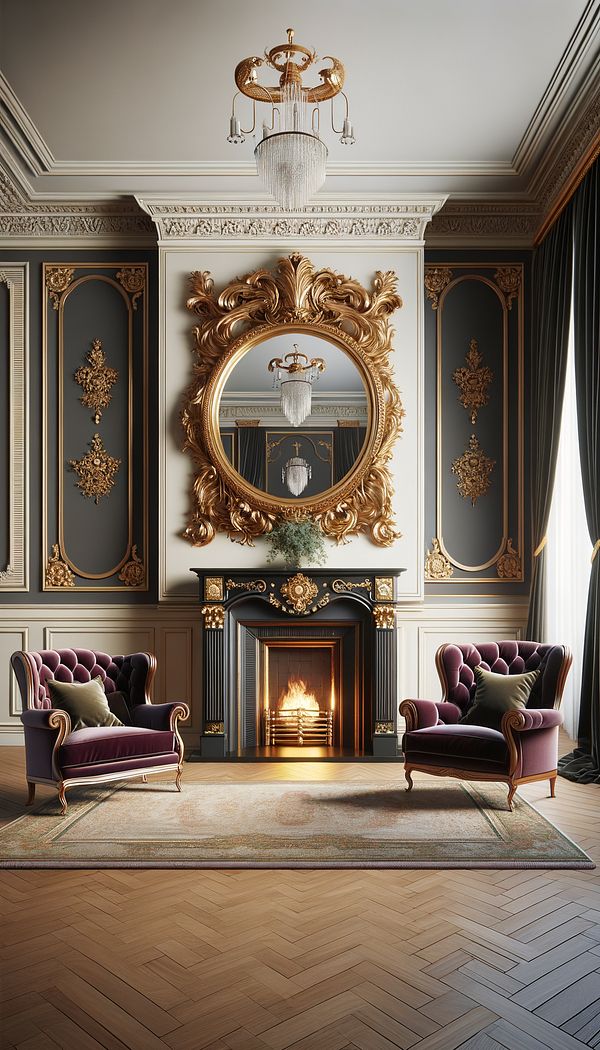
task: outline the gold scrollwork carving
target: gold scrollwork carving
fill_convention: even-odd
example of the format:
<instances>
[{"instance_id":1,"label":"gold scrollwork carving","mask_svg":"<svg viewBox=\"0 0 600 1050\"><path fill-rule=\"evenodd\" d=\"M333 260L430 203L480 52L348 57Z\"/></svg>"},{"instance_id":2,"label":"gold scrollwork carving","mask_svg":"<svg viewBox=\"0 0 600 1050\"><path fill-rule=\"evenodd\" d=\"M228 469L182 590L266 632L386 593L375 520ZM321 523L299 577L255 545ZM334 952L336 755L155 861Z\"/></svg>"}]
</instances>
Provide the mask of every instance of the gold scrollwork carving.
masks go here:
<instances>
[{"instance_id":1,"label":"gold scrollwork carving","mask_svg":"<svg viewBox=\"0 0 600 1050\"><path fill-rule=\"evenodd\" d=\"M375 577L375 600L384 602L392 600L394 596L394 582L392 577Z\"/></svg>"},{"instance_id":2,"label":"gold scrollwork carving","mask_svg":"<svg viewBox=\"0 0 600 1050\"><path fill-rule=\"evenodd\" d=\"M204 735L208 736L211 735L224 735L224 722L220 721L213 721L205 723L204 728Z\"/></svg>"},{"instance_id":3,"label":"gold scrollwork carving","mask_svg":"<svg viewBox=\"0 0 600 1050\"><path fill-rule=\"evenodd\" d=\"M108 495L112 489L121 464L121 460L110 455L106 450L99 434L95 434L90 443L90 450L79 460L69 460L69 466L75 471L79 479L76 483L85 497L92 498L97 505L102 497Z\"/></svg>"},{"instance_id":4,"label":"gold scrollwork carving","mask_svg":"<svg viewBox=\"0 0 600 1050\"><path fill-rule=\"evenodd\" d=\"M427 298L431 300L432 310L437 310L440 296L452 279L452 270L448 267L429 266L425 268L424 283Z\"/></svg>"},{"instance_id":5,"label":"gold scrollwork carving","mask_svg":"<svg viewBox=\"0 0 600 1050\"><path fill-rule=\"evenodd\" d=\"M225 613L224 606L208 604L203 606L201 610L204 620L204 625L205 629L223 629L224 625Z\"/></svg>"},{"instance_id":6,"label":"gold scrollwork carving","mask_svg":"<svg viewBox=\"0 0 600 1050\"><path fill-rule=\"evenodd\" d=\"M470 413L470 423L475 426L479 409L489 403L488 389L493 379L493 373L489 367L482 367L483 356L479 350L477 341L474 337L470 342L470 347L465 356L466 366L455 370L452 375L452 379L460 389L459 403Z\"/></svg>"},{"instance_id":7,"label":"gold scrollwork carving","mask_svg":"<svg viewBox=\"0 0 600 1050\"><path fill-rule=\"evenodd\" d=\"M377 605L373 607L373 615L377 629L393 629L395 626L395 607L391 605Z\"/></svg>"},{"instance_id":8,"label":"gold scrollwork carving","mask_svg":"<svg viewBox=\"0 0 600 1050\"><path fill-rule=\"evenodd\" d=\"M137 545L133 544L131 551L131 558L126 563L117 578L127 586L132 587L140 587L145 581L145 567L143 561L137 553Z\"/></svg>"},{"instance_id":9,"label":"gold scrollwork carving","mask_svg":"<svg viewBox=\"0 0 600 1050\"><path fill-rule=\"evenodd\" d=\"M425 561L425 578L432 581L446 579L452 576L454 571L453 566L445 555L441 552L440 547L439 538L433 537L431 549L427 549Z\"/></svg>"},{"instance_id":10,"label":"gold scrollwork carving","mask_svg":"<svg viewBox=\"0 0 600 1050\"><path fill-rule=\"evenodd\" d=\"M334 580L332 584L332 589L337 593L341 593L351 591L355 589L361 589L370 590L371 586L371 580L365 577L365 580L361 582L346 581L339 579Z\"/></svg>"},{"instance_id":11,"label":"gold scrollwork carving","mask_svg":"<svg viewBox=\"0 0 600 1050\"><path fill-rule=\"evenodd\" d=\"M134 310L137 310L137 301L143 292L145 287L145 268L141 267L124 267L116 273L116 277L121 285L131 296L131 303Z\"/></svg>"},{"instance_id":12,"label":"gold scrollwork carving","mask_svg":"<svg viewBox=\"0 0 600 1050\"><path fill-rule=\"evenodd\" d=\"M470 499L473 507L479 498L486 493L491 482L491 475L496 461L486 456L482 449L476 436L472 433L467 450L452 462L451 470L458 478L457 487L461 497Z\"/></svg>"},{"instance_id":13,"label":"gold scrollwork carving","mask_svg":"<svg viewBox=\"0 0 600 1050\"><path fill-rule=\"evenodd\" d=\"M497 285L505 295L507 308L512 310L512 302L519 294L521 285L522 267L507 266L505 267L500 267L496 270L494 275Z\"/></svg>"},{"instance_id":14,"label":"gold scrollwork carving","mask_svg":"<svg viewBox=\"0 0 600 1050\"><path fill-rule=\"evenodd\" d=\"M47 563L45 573L45 587L75 587L75 578L71 570L68 566L62 559L60 554L59 543L52 544L52 553Z\"/></svg>"},{"instance_id":15,"label":"gold scrollwork carving","mask_svg":"<svg viewBox=\"0 0 600 1050\"><path fill-rule=\"evenodd\" d=\"M343 481L303 504L303 512L316 521L323 532L339 542L366 530L375 544L389 547L400 535L394 524L391 498L393 490L389 467L393 446L401 431L404 412L389 360L393 332L389 318L403 304L397 292L397 276L392 272L377 272L370 290L355 280L326 269L317 270L307 258L295 254L280 260L274 273L262 268L232 282L216 297L209 272L196 272L191 276L192 292L186 305L201 319L194 331L195 345L194 379L186 395L182 420L185 436L184 450L190 452L196 468L192 489L192 511L184 536L198 547L211 542L217 530L225 531L233 540L252 545L255 539L271 531L275 523L298 509L252 487L236 472L223 453L215 413L223 377L249 348L272 336L300 332L315 333L343 348L360 370L371 404L371 418L362 459Z\"/></svg>"},{"instance_id":16,"label":"gold scrollwork carving","mask_svg":"<svg viewBox=\"0 0 600 1050\"><path fill-rule=\"evenodd\" d=\"M375 721L375 734L388 735L393 735L395 732L395 727L393 722L389 721Z\"/></svg>"},{"instance_id":17,"label":"gold scrollwork carving","mask_svg":"<svg viewBox=\"0 0 600 1050\"><path fill-rule=\"evenodd\" d=\"M304 613L308 607L318 595L318 588L316 584L302 573L297 573L291 577L281 586L280 591L284 597L288 605L292 606L296 613Z\"/></svg>"},{"instance_id":18,"label":"gold scrollwork carving","mask_svg":"<svg viewBox=\"0 0 600 1050\"><path fill-rule=\"evenodd\" d=\"M75 272L75 268L56 266L47 266L45 273L45 281L54 310L59 309L61 295L69 286L73 278Z\"/></svg>"},{"instance_id":19,"label":"gold scrollwork carving","mask_svg":"<svg viewBox=\"0 0 600 1050\"><path fill-rule=\"evenodd\" d=\"M251 592L264 593L267 588L266 582L261 579L250 581L236 581L232 579L227 579L226 584L228 590L241 589Z\"/></svg>"},{"instance_id":20,"label":"gold scrollwork carving","mask_svg":"<svg viewBox=\"0 0 600 1050\"><path fill-rule=\"evenodd\" d=\"M506 551L501 555L496 564L497 576L503 579L520 579L521 575L521 558L519 552L513 546L512 539L508 538Z\"/></svg>"},{"instance_id":21,"label":"gold scrollwork carving","mask_svg":"<svg viewBox=\"0 0 600 1050\"><path fill-rule=\"evenodd\" d=\"M204 597L205 601L223 601L224 594L223 577L206 577L204 581Z\"/></svg>"},{"instance_id":22,"label":"gold scrollwork carving","mask_svg":"<svg viewBox=\"0 0 600 1050\"><path fill-rule=\"evenodd\" d=\"M118 381L118 372L106 364L106 356L100 339L95 339L92 344L92 348L87 355L88 364L78 368L74 374L75 382L83 388L83 394L80 400L82 404L94 411L93 420L97 426L101 421L102 410L109 406L112 396L112 386Z\"/></svg>"}]
</instances>

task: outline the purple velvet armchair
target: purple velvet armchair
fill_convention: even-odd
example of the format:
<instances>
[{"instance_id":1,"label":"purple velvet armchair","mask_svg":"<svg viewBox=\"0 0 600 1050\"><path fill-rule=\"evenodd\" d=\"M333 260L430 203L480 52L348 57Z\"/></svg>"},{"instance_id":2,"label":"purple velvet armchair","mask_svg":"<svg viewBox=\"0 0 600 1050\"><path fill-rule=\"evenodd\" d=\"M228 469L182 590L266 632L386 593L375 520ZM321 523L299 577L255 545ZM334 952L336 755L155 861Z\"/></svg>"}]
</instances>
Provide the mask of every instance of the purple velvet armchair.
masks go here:
<instances>
[{"instance_id":1,"label":"purple velvet armchair","mask_svg":"<svg viewBox=\"0 0 600 1050\"><path fill-rule=\"evenodd\" d=\"M20 719L24 725L28 790L28 806L34 802L36 783L56 785L63 815L67 809L66 790L71 787L136 777L146 778L149 773L173 772L180 791L184 749L177 722L190 716L187 704L179 702L153 705L149 697L149 689L156 670L156 658L148 652L116 657L82 648L12 653L11 662L20 690L23 709ZM52 708L47 685L49 678L64 682L86 682L97 676L101 676L109 706L124 724L120 726L71 730L71 719L66 711Z\"/></svg>"},{"instance_id":2,"label":"purple velvet armchair","mask_svg":"<svg viewBox=\"0 0 600 1050\"><path fill-rule=\"evenodd\" d=\"M436 653L436 664L443 691L442 701L406 699L400 704L400 712L406 721L406 732L403 741L407 790L412 790L412 770L476 781L500 781L508 784L508 805L512 810L514 795L519 784L548 778L553 798L557 774L558 732L564 718L558 709L572 658L570 650L565 646L510 640L496 643L474 644L444 644ZM520 674L540 668L541 672L535 683L525 709L506 712L502 717L500 730L469 724L457 724L473 702L476 687L474 669L479 666L498 674Z\"/></svg>"}]
</instances>

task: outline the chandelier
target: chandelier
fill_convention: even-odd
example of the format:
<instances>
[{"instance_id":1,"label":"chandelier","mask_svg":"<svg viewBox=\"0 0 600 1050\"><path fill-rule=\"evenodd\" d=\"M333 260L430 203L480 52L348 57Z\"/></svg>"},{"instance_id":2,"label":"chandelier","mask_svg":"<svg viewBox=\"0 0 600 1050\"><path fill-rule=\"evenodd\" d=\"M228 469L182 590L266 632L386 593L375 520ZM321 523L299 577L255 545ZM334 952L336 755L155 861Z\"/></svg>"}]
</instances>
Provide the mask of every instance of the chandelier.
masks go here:
<instances>
[{"instance_id":1,"label":"chandelier","mask_svg":"<svg viewBox=\"0 0 600 1050\"><path fill-rule=\"evenodd\" d=\"M334 133L340 135L340 142L348 146L355 141L349 114L348 100L343 90L345 71L341 62L331 56L324 56L323 61L331 61L331 66L318 71L321 83L311 87L303 85L303 75L318 58L315 52L293 42L294 29L287 29L288 41L265 52L264 58L250 57L240 62L235 69L234 79L238 89L233 99L228 142L237 144L245 141L245 136L254 133L257 119L256 102L263 103L268 107L268 116L262 123L262 136L254 151L259 176L278 202L288 211L303 207L311 196L323 185L326 175L327 148L320 137L320 104L331 99L331 126ZM252 128L244 130L234 108L240 94L252 99ZM258 83L258 67L266 64L280 73L278 86L266 86ZM334 98L340 94L344 101L344 115L341 129L335 127Z\"/></svg>"},{"instance_id":2,"label":"chandelier","mask_svg":"<svg viewBox=\"0 0 600 1050\"><path fill-rule=\"evenodd\" d=\"M281 410L288 421L297 428L311 413L312 391L312 384L325 369L325 361L320 358L309 359L307 355L300 352L297 344L293 344L293 352L288 354L283 358L273 358L268 365L268 371L274 373L273 387L280 386L280 396Z\"/></svg>"},{"instance_id":3,"label":"chandelier","mask_svg":"<svg viewBox=\"0 0 600 1050\"><path fill-rule=\"evenodd\" d=\"M299 442L294 442L293 445L296 455L290 458L282 469L282 481L293 495L298 496L303 492L312 476L312 469L308 461L299 455L300 450L300 446Z\"/></svg>"}]
</instances>

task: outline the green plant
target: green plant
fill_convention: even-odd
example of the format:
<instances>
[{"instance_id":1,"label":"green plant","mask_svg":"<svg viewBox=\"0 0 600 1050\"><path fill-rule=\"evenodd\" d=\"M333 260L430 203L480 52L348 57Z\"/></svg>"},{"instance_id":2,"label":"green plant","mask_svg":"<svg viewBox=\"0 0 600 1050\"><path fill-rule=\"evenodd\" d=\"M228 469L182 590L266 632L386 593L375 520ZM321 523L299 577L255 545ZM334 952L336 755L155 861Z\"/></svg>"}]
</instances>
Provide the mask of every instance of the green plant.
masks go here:
<instances>
[{"instance_id":1,"label":"green plant","mask_svg":"<svg viewBox=\"0 0 600 1050\"><path fill-rule=\"evenodd\" d=\"M267 560L270 564L279 554L283 556L286 568L295 568L304 564L325 564L326 558L326 550L322 534L318 526L312 519L304 518L298 520L280 521L266 537L269 550Z\"/></svg>"}]
</instances>

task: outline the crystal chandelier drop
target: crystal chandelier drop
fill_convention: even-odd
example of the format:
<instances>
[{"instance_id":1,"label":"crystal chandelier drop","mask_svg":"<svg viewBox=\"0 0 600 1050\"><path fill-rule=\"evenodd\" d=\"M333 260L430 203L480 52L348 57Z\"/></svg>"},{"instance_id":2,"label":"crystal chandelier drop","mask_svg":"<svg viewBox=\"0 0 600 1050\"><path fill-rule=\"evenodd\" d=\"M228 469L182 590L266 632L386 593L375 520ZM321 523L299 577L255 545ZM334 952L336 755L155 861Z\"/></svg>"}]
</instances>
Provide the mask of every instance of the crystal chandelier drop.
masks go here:
<instances>
[{"instance_id":1,"label":"crystal chandelier drop","mask_svg":"<svg viewBox=\"0 0 600 1050\"><path fill-rule=\"evenodd\" d=\"M274 373L273 385L280 388L281 410L288 421L296 428L310 415L312 399L312 384L325 369L325 361L320 358L309 359L307 355L300 352L297 344L293 344L293 352L288 354L283 358L273 358L268 365L268 370Z\"/></svg>"},{"instance_id":2,"label":"crystal chandelier drop","mask_svg":"<svg viewBox=\"0 0 600 1050\"><path fill-rule=\"evenodd\" d=\"M234 76L238 90L233 99L228 142L237 144L245 141L245 136L254 133L256 126L256 103L268 106L268 113L262 125L262 137L254 150L258 173L266 187L286 210L295 210L304 206L312 195L320 189L325 180L328 150L320 137L320 104L331 99L331 128L345 146L355 142L349 115L348 99L343 90L345 71L341 62L329 55L323 58L332 65L319 71L321 83L311 87L303 85L303 74L318 58L315 52L293 42L294 30L287 29L288 41L265 52L264 58L250 57L237 64ZM234 106L239 94L252 98L252 127L243 130ZM258 70L264 63L280 73L278 85L268 86L258 83ZM344 99L344 115L341 129L335 127L334 98L339 95Z\"/></svg>"},{"instance_id":3,"label":"crystal chandelier drop","mask_svg":"<svg viewBox=\"0 0 600 1050\"><path fill-rule=\"evenodd\" d=\"M299 496L307 486L312 476L312 469L308 461L299 455L300 450L300 446L299 442L294 442L293 445L296 455L290 458L282 469L282 481L294 496Z\"/></svg>"}]
</instances>

